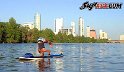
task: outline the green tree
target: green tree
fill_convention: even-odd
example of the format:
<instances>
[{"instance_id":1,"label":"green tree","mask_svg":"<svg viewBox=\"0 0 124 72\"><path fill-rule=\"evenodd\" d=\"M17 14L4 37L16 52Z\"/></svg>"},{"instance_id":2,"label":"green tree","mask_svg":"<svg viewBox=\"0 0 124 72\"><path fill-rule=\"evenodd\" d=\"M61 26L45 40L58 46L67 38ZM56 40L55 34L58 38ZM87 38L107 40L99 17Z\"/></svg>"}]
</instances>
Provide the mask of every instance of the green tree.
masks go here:
<instances>
[{"instance_id":1,"label":"green tree","mask_svg":"<svg viewBox=\"0 0 124 72\"><path fill-rule=\"evenodd\" d=\"M2 42L2 38L4 29L4 26L2 22L0 22L0 44Z\"/></svg>"},{"instance_id":2,"label":"green tree","mask_svg":"<svg viewBox=\"0 0 124 72\"><path fill-rule=\"evenodd\" d=\"M78 36L75 37L75 42L80 43L82 43L83 39L82 37Z\"/></svg>"},{"instance_id":3,"label":"green tree","mask_svg":"<svg viewBox=\"0 0 124 72\"><path fill-rule=\"evenodd\" d=\"M22 26L20 27L21 35L21 42L22 42L26 43L27 41L27 36L29 28L27 27Z\"/></svg>"},{"instance_id":4,"label":"green tree","mask_svg":"<svg viewBox=\"0 0 124 72\"><path fill-rule=\"evenodd\" d=\"M96 41L96 39L92 38L91 39L91 43L95 43Z\"/></svg>"},{"instance_id":5,"label":"green tree","mask_svg":"<svg viewBox=\"0 0 124 72\"><path fill-rule=\"evenodd\" d=\"M68 34L68 43L72 43L76 41L74 41L74 37L71 33L69 36Z\"/></svg>"},{"instance_id":6,"label":"green tree","mask_svg":"<svg viewBox=\"0 0 124 72\"><path fill-rule=\"evenodd\" d=\"M7 42L9 43L16 42L20 42L21 35L20 34L20 28L19 30L20 26L19 24L16 24L16 20L12 17L13 18L10 18L8 23L7 24L6 33L7 31Z\"/></svg>"},{"instance_id":7,"label":"green tree","mask_svg":"<svg viewBox=\"0 0 124 72\"><path fill-rule=\"evenodd\" d=\"M98 39L97 38L96 43L107 43L108 39Z\"/></svg>"},{"instance_id":8,"label":"green tree","mask_svg":"<svg viewBox=\"0 0 124 72\"><path fill-rule=\"evenodd\" d=\"M39 33L38 29L34 28L33 30L32 28L32 33L33 31L32 36L32 41L35 42L36 42L38 38L40 33Z\"/></svg>"},{"instance_id":9,"label":"green tree","mask_svg":"<svg viewBox=\"0 0 124 72\"><path fill-rule=\"evenodd\" d=\"M40 37L43 37L47 39L47 40L54 41L55 39L55 35L51 29L45 28L47 29L45 29L41 31L40 32Z\"/></svg>"},{"instance_id":10,"label":"green tree","mask_svg":"<svg viewBox=\"0 0 124 72\"><path fill-rule=\"evenodd\" d=\"M66 41L67 37L65 33L58 32L60 33L56 34L55 38L55 42L62 43L67 41L67 39Z\"/></svg>"},{"instance_id":11,"label":"green tree","mask_svg":"<svg viewBox=\"0 0 124 72\"><path fill-rule=\"evenodd\" d=\"M6 27L7 22L0 22L0 44L2 42L6 42L6 29L7 25Z\"/></svg>"},{"instance_id":12,"label":"green tree","mask_svg":"<svg viewBox=\"0 0 124 72\"><path fill-rule=\"evenodd\" d=\"M39 36L39 32L38 29L34 28L35 29L30 29L27 34L27 41L30 42L36 42Z\"/></svg>"}]
</instances>

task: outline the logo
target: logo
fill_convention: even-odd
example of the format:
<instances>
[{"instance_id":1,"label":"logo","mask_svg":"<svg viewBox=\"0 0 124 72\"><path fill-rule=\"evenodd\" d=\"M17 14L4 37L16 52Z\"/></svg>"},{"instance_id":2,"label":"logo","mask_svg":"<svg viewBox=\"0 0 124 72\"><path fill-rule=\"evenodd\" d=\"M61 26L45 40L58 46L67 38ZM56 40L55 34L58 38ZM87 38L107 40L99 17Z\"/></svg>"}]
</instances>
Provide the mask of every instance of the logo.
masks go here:
<instances>
[{"instance_id":1,"label":"logo","mask_svg":"<svg viewBox=\"0 0 124 72\"><path fill-rule=\"evenodd\" d=\"M88 8L88 10L92 10L93 8L98 9L121 9L122 7L122 3L118 3L117 1L117 3L111 2L112 3L102 2L97 2L89 3L89 1L87 1L83 3L81 7L80 5L80 10L82 10L86 8Z\"/></svg>"}]
</instances>

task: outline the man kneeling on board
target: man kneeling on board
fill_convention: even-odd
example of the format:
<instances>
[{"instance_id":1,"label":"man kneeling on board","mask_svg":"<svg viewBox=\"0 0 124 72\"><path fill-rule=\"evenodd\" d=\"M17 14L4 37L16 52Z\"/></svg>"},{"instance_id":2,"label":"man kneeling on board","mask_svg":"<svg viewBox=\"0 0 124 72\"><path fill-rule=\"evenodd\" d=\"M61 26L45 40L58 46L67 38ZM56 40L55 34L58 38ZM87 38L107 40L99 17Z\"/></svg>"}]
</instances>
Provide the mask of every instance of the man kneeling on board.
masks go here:
<instances>
[{"instance_id":1,"label":"man kneeling on board","mask_svg":"<svg viewBox=\"0 0 124 72\"><path fill-rule=\"evenodd\" d=\"M50 46L51 47L52 47L52 43L50 41L46 40L43 38L39 38L38 41L38 52L42 55L40 56L44 56L44 52L48 52L49 57L50 56L50 52L52 51L45 49L44 43L48 43Z\"/></svg>"}]
</instances>

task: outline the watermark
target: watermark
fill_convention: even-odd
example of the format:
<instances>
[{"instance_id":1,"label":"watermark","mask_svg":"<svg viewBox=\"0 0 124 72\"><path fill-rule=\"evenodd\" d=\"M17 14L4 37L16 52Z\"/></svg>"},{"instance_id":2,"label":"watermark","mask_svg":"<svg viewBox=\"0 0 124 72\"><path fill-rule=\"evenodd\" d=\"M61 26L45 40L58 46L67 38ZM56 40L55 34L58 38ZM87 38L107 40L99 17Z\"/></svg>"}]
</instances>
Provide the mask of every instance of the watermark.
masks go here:
<instances>
[{"instance_id":1,"label":"watermark","mask_svg":"<svg viewBox=\"0 0 124 72\"><path fill-rule=\"evenodd\" d=\"M89 1L84 2L80 7L80 10L82 10L86 8L89 10L92 10L93 8L98 9L121 9L122 8L122 4L124 3L112 2L109 3L105 2L97 2L89 3Z\"/></svg>"}]
</instances>

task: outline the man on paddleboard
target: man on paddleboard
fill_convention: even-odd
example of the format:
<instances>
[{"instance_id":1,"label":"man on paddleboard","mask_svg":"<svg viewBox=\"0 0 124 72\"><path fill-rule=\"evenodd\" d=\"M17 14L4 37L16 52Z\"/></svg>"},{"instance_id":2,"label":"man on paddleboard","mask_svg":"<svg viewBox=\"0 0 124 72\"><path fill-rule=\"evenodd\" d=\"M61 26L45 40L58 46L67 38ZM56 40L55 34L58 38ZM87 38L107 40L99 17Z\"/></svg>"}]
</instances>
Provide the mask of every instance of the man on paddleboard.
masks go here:
<instances>
[{"instance_id":1,"label":"man on paddleboard","mask_svg":"<svg viewBox=\"0 0 124 72\"><path fill-rule=\"evenodd\" d=\"M50 52L52 51L46 49L44 45L44 43L48 43L50 46L51 47L52 47L52 43L49 41L43 38L40 38L36 41L38 41L38 51L42 57L43 55L44 57L44 52L48 52L49 57L50 56Z\"/></svg>"}]
</instances>

